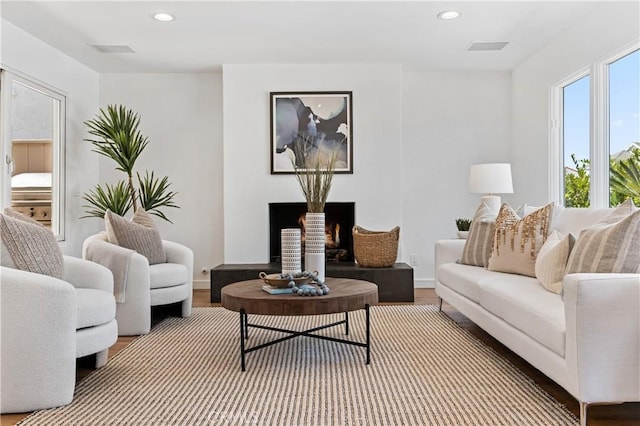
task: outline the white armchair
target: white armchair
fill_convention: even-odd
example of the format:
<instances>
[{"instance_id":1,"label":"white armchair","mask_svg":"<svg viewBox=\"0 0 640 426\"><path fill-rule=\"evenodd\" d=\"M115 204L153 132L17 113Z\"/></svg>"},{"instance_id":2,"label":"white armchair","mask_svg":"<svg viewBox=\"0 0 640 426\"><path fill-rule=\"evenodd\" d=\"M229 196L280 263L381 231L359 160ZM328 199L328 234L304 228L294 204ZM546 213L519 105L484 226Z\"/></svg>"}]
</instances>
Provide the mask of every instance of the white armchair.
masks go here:
<instances>
[{"instance_id":1,"label":"white armchair","mask_svg":"<svg viewBox=\"0 0 640 426\"><path fill-rule=\"evenodd\" d=\"M181 317L190 317L192 307L193 266L194 258L192 249L172 241L163 240L163 246L167 256L167 262L150 265L147 258L137 253L131 254L125 286L125 303L117 303L116 312L120 335L136 335L149 333L151 325L151 306L163 305L181 302ZM106 250L113 253L130 251L115 244L109 243L105 232L101 232L86 239L83 245L83 258L88 258L87 253L92 245L98 245L102 247L97 252ZM93 261L99 262L102 260L93 258Z\"/></svg>"},{"instance_id":2,"label":"white armchair","mask_svg":"<svg viewBox=\"0 0 640 426\"><path fill-rule=\"evenodd\" d=\"M1 380L0 405L2 413L25 412L68 404L72 401L75 386L76 358L96 354L96 369L107 362L108 349L117 341L117 324L115 318L116 303L113 294L113 278L111 272L100 265L64 255L64 275L62 280L49 276L6 267L0 267L1 279Z\"/></svg>"}]
</instances>

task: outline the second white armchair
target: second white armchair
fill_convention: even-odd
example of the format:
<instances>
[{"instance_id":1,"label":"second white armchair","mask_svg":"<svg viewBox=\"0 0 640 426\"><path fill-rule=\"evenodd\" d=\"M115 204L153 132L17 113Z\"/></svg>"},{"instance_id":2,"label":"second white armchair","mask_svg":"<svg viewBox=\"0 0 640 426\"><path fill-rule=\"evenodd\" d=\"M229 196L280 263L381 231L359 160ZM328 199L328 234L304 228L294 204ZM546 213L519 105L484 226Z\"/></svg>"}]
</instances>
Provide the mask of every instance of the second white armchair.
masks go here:
<instances>
[{"instance_id":1,"label":"second white armchair","mask_svg":"<svg viewBox=\"0 0 640 426\"><path fill-rule=\"evenodd\" d=\"M91 260L109 267L109 263L96 256L96 253L104 253L111 258L121 256L129 259L126 274L121 271L113 271L115 276L120 272L123 276L124 282L122 303L117 303L116 314L119 335L134 335L147 334L151 327L151 306L181 303L181 317L190 317L192 305L193 267L194 257L191 249L175 242L162 240L167 259L166 263L159 263L150 265L146 257L130 250L108 242L106 233L102 232L85 239L83 246L83 258Z\"/></svg>"}]
</instances>

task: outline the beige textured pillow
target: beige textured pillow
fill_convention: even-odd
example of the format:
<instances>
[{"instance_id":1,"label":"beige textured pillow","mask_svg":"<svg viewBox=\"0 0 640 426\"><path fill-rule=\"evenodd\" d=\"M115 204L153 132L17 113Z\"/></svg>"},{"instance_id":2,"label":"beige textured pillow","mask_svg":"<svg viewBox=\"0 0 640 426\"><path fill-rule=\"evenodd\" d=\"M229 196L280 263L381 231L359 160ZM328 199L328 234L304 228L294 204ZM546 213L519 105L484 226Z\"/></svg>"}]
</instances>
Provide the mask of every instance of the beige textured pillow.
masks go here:
<instances>
[{"instance_id":1,"label":"beige textured pillow","mask_svg":"<svg viewBox=\"0 0 640 426\"><path fill-rule=\"evenodd\" d=\"M17 219L33 224L41 226L43 226L43 225L32 218L28 216L27 216L20 212L12 209L10 208L5 208L5 213L6 215L11 217Z\"/></svg>"},{"instance_id":2,"label":"beige textured pillow","mask_svg":"<svg viewBox=\"0 0 640 426\"><path fill-rule=\"evenodd\" d=\"M631 199L627 199L619 205L607 216L600 220L592 226L596 226L608 224L613 224L618 222L629 216L629 215L638 210Z\"/></svg>"},{"instance_id":3,"label":"beige textured pillow","mask_svg":"<svg viewBox=\"0 0 640 426\"><path fill-rule=\"evenodd\" d=\"M105 225L108 241L117 245L134 250L147 258L150 264L166 263L166 256L160 235L152 220L144 210L138 209L130 221L108 210L105 214Z\"/></svg>"},{"instance_id":4,"label":"beige textured pillow","mask_svg":"<svg viewBox=\"0 0 640 426\"><path fill-rule=\"evenodd\" d=\"M581 231L568 262L566 273L640 273L640 210L635 209L633 213L624 215L624 211L629 211L628 205L616 208L612 214L606 217L601 221ZM624 217L617 222L611 222L620 217Z\"/></svg>"},{"instance_id":5,"label":"beige textured pillow","mask_svg":"<svg viewBox=\"0 0 640 426\"><path fill-rule=\"evenodd\" d=\"M533 212L521 219L517 215L509 205L505 203L501 208L496 221L496 230L494 235L491 255L488 264L488 269L494 271L513 273L535 277L535 264L538 253L548 235L552 215L553 203L547 205Z\"/></svg>"},{"instance_id":6,"label":"beige textured pillow","mask_svg":"<svg viewBox=\"0 0 640 426\"><path fill-rule=\"evenodd\" d=\"M64 260L62 252L53 233L48 229L38 224L34 224L32 219L25 216L19 217L20 213L16 212L10 215L0 213L0 231L3 248L2 253L2 265L30 272L47 275L61 279L64 271Z\"/></svg>"},{"instance_id":7,"label":"beige textured pillow","mask_svg":"<svg viewBox=\"0 0 640 426\"><path fill-rule=\"evenodd\" d=\"M14 262L5 243L0 238L0 262L1 266L18 269ZM17 211L10 208L5 208L5 214L10 217L24 221L30 223L37 225L42 226L40 223L29 217Z\"/></svg>"},{"instance_id":8,"label":"beige textured pillow","mask_svg":"<svg viewBox=\"0 0 640 426\"><path fill-rule=\"evenodd\" d=\"M565 273L568 259L575 242L575 237L572 233L565 236L554 230L549 236L541 248L536 259L535 266L535 276L547 290L560 295L562 289L562 283Z\"/></svg>"},{"instance_id":9,"label":"beige textured pillow","mask_svg":"<svg viewBox=\"0 0 640 426\"><path fill-rule=\"evenodd\" d=\"M495 226L495 221L497 213L489 207L486 203L482 202L474 214L467 238L460 261L461 264L486 267L489 258Z\"/></svg>"}]
</instances>

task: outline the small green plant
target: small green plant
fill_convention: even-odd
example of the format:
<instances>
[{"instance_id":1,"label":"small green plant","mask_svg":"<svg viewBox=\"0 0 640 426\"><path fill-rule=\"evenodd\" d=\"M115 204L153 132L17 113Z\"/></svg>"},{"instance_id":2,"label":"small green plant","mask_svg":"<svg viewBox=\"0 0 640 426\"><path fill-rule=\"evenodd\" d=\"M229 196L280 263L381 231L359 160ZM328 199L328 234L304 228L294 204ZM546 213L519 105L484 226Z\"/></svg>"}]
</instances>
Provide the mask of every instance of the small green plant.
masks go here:
<instances>
[{"instance_id":1,"label":"small green plant","mask_svg":"<svg viewBox=\"0 0 640 426\"><path fill-rule=\"evenodd\" d=\"M455 220L455 221L458 231L468 231L470 227L472 221L471 219L463 218L459 218Z\"/></svg>"}]
</instances>

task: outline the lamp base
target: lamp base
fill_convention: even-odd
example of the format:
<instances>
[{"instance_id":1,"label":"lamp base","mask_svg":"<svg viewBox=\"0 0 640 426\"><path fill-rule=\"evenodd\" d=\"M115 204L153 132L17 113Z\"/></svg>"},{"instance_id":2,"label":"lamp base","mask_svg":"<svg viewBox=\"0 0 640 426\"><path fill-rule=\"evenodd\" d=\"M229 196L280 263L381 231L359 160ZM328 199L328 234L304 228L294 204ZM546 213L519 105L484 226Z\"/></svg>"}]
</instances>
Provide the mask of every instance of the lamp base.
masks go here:
<instances>
[{"instance_id":1,"label":"lamp base","mask_svg":"<svg viewBox=\"0 0 640 426\"><path fill-rule=\"evenodd\" d=\"M481 198L482 202L486 203L490 209L496 213L497 216L501 206L501 197L497 195L486 195Z\"/></svg>"}]
</instances>

